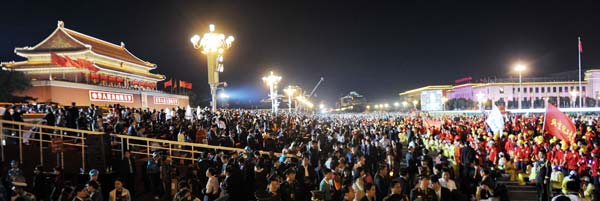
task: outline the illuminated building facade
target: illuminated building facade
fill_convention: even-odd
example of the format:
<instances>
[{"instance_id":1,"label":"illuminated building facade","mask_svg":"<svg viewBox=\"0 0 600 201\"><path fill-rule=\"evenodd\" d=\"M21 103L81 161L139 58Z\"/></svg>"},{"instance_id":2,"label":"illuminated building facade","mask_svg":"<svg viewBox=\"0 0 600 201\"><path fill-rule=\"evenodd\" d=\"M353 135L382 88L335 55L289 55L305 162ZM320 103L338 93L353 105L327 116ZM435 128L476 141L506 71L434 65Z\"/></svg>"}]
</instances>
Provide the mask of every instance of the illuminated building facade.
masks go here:
<instances>
[{"instance_id":1,"label":"illuminated building facade","mask_svg":"<svg viewBox=\"0 0 600 201\"><path fill-rule=\"evenodd\" d=\"M554 77L538 78L525 78L521 84L517 79L501 79L487 80L474 83L459 83L456 85L433 85L406 91L399 94L402 101L410 102L417 100L423 108L426 104L443 105L447 100L456 99L462 99L471 100L477 102L487 102L489 106L493 102L503 102L510 108L516 109L518 106L517 101L521 100L524 108L543 108L545 100L547 100L560 107L573 107L579 93L578 82L573 79L574 76L559 78ZM600 98L600 70L586 70L584 80L582 81L583 97L588 108L599 105L596 103ZM441 110L442 107L432 107L432 110ZM441 94L441 98L432 96L431 94Z\"/></svg>"},{"instance_id":2,"label":"illuminated building facade","mask_svg":"<svg viewBox=\"0 0 600 201\"><path fill-rule=\"evenodd\" d=\"M75 102L79 105L85 105L94 104L98 105L119 104L130 107L143 108L153 108L157 109L188 105L189 101L187 96L164 93L156 90L158 82L164 80L166 76L149 72L157 67L157 65L143 60L130 53L125 47L124 43L118 45L80 33L65 27L63 22L59 21L55 30L45 39L33 47L18 47L13 51L18 55L27 59L24 61L0 63L3 69L22 72L30 79L33 87L17 95L29 96L37 98L37 102L53 102L65 105Z\"/></svg>"}]
</instances>

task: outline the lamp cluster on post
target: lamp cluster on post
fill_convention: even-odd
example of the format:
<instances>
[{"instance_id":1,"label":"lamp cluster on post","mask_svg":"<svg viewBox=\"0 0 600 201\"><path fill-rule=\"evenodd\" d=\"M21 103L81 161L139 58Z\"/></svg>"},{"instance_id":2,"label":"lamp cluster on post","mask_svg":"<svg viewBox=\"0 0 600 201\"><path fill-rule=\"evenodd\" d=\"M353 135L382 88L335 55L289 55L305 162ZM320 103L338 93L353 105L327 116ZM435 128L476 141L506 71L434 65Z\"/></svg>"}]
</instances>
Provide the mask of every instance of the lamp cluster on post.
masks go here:
<instances>
[{"instance_id":1,"label":"lamp cluster on post","mask_svg":"<svg viewBox=\"0 0 600 201\"><path fill-rule=\"evenodd\" d=\"M576 103L578 96L579 92L576 90L571 91L569 92L571 96L572 106L570 107L574 107L573 108L577 106L577 101Z\"/></svg>"},{"instance_id":2,"label":"lamp cluster on post","mask_svg":"<svg viewBox=\"0 0 600 201\"><path fill-rule=\"evenodd\" d=\"M279 102L278 101L277 85L281 80L282 79L281 76L273 75L275 74L271 71L269 75L262 78L263 81L269 86L270 92L269 96L271 100L272 106L272 112L275 114L277 114Z\"/></svg>"},{"instance_id":3,"label":"lamp cluster on post","mask_svg":"<svg viewBox=\"0 0 600 201\"><path fill-rule=\"evenodd\" d=\"M484 107L483 106L485 96L482 92L478 92L480 93L476 94L477 99L479 107L479 110L483 110Z\"/></svg>"},{"instance_id":4,"label":"lamp cluster on post","mask_svg":"<svg viewBox=\"0 0 600 201\"><path fill-rule=\"evenodd\" d=\"M301 103L301 105L308 108L308 109L312 109L314 106L314 104L307 99L307 98L302 95L300 95L296 97L296 100L300 102L298 103Z\"/></svg>"},{"instance_id":5,"label":"lamp cluster on post","mask_svg":"<svg viewBox=\"0 0 600 201\"><path fill-rule=\"evenodd\" d=\"M290 85L288 87L284 89L284 91L288 97L288 113L291 114L292 110L292 104L293 98L297 90L296 89L296 88Z\"/></svg>"},{"instance_id":6,"label":"lamp cluster on post","mask_svg":"<svg viewBox=\"0 0 600 201\"><path fill-rule=\"evenodd\" d=\"M225 35L220 33L215 33L215 27L212 23L209 26L209 32L204 34L202 38L198 35L194 35L190 40L193 45L195 49L200 49L203 54L207 55L208 71L208 82L210 86L211 92L211 101L212 111L216 111L217 107L217 90L219 85L224 84L219 81L219 73L224 71L223 64L223 55L225 51L230 48L235 38L232 36L225 37Z\"/></svg>"},{"instance_id":7,"label":"lamp cluster on post","mask_svg":"<svg viewBox=\"0 0 600 201\"><path fill-rule=\"evenodd\" d=\"M519 91L517 100L518 102L518 109L522 109L522 99L521 101L523 91L522 84L522 72L526 70L527 67L525 65L521 64L517 64L515 67L515 72L516 70L519 74Z\"/></svg>"}]
</instances>

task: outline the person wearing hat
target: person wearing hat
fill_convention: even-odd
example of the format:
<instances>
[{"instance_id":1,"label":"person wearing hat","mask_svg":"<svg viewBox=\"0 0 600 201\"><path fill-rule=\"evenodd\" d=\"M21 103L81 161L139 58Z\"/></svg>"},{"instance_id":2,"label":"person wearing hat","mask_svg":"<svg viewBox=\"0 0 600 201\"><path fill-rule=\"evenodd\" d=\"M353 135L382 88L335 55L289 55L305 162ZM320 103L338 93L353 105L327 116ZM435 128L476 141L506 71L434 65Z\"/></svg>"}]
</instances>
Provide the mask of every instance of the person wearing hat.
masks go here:
<instances>
[{"instance_id":1,"label":"person wearing hat","mask_svg":"<svg viewBox=\"0 0 600 201\"><path fill-rule=\"evenodd\" d=\"M97 183L98 185L96 189L95 187L95 192L99 193L97 194L102 194L102 190L100 182L98 180L99 175L99 171L97 169L93 169L89 171L89 173L90 179L88 183L92 182L92 181ZM90 192L90 197L91 195L94 192Z\"/></svg>"},{"instance_id":2,"label":"person wearing hat","mask_svg":"<svg viewBox=\"0 0 600 201\"><path fill-rule=\"evenodd\" d=\"M26 181L19 179L18 179L10 183L13 185L12 189L14 192L14 194L11 198L11 200L16 200L21 199L27 201L35 201L36 199L35 195L24 190L26 189L23 188L27 187L27 183L24 182Z\"/></svg>"},{"instance_id":3,"label":"person wearing hat","mask_svg":"<svg viewBox=\"0 0 600 201\"><path fill-rule=\"evenodd\" d=\"M536 179L536 189L538 193L538 197L537 195L539 201L547 201L549 200L550 192L550 186L551 182L550 181L552 169L550 164L547 159L546 161L546 156L547 154L545 149L540 149L538 152L538 159L536 167L537 167L536 174L537 172Z\"/></svg>"},{"instance_id":4,"label":"person wearing hat","mask_svg":"<svg viewBox=\"0 0 600 201\"><path fill-rule=\"evenodd\" d=\"M587 176L585 176L581 178L581 185L583 193L583 197L589 200L596 200L594 194L595 189L594 188L593 184L590 182L590 178Z\"/></svg>"},{"instance_id":5,"label":"person wearing hat","mask_svg":"<svg viewBox=\"0 0 600 201\"><path fill-rule=\"evenodd\" d=\"M152 192L155 200L158 200L160 195L161 195L161 185L162 183L160 177L160 155L156 152L152 152L152 157L148 160L147 164L147 168L146 172L148 181L149 182L150 192Z\"/></svg>"},{"instance_id":6,"label":"person wearing hat","mask_svg":"<svg viewBox=\"0 0 600 201\"><path fill-rule=\"evenodd\" d=\"M421 176L418 186L411 191L410 194L410 200L413 201L437 201L439 200L437 196L437 195L433 189L429 188L429 177L425 176Z\"/></svg>"},{"instance_id":7,"label":"person wearing hat","mask_svg":"<svg viewBox=\"0 0 600 201\"><path fill-rule=\"evenodd\" d=\"M578 180L577 175L578 174L574 171L570 171L568 176L564 178L563 177L562 186L562 192L563 194L567 194L568 192L567 183L570 181Z\"/></svg>"},{"instance_id":8,"label":"person wearing hat","mask_svg":"<svg viewBox=\"0 0 600 201\"><path fill-rule=\"evenodd\" d=\"M10 183L17 180L24 180L24 176L23 171L19 168L18 163L17 161L13 160L10 162L11 168L12 169L9 169L7 174L8 176L6 179L8 183Z\"/></svg>"},{"instance_id":9,"label":"person wearing hat","mask_svg":"<svg viewBox=\"0 0 600 201\"><path fill-rule=\"evenodd\" d=\"M566 153L566 168L570 171L577 171L578 167L577 162L578 164L579 159L579 155L577 151L577 145L573 143L570 147L570 151Z\"/></svg>"}]
</instances>

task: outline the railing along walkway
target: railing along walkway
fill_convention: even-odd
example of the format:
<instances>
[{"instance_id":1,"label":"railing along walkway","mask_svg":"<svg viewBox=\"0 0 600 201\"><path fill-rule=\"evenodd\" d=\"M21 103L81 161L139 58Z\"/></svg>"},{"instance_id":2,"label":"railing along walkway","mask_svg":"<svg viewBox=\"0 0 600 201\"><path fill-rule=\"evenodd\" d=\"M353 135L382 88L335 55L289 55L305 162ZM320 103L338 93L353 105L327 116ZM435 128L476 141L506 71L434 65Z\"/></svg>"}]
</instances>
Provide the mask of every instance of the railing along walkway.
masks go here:
<instances>
[{"instance_id":1,"label":"railing along walkway","mask_svg":"<svg viewBox=\"0 0 600 201\"><path fill-rule=\"evenodd\" d=\"M48 157L49 154L44 154L44 148L50 148L57 151L60 156L60 162L56 162L62 167L64 167L64 150L81 151L81 168L85 169L86 165L86 152L88 148L86 144L87 138L91 136L101 136L106 134L102 132L73 129L61 127L2 120L0 120L0 138L2 141L2 145L0 149L0 154L3 161L5 160L5 152L6 146L13 142L18 142L19 162L22 164L24 159L23 144L31 145L39 144L39 164L44 165L44 157ZM241 153L245 151L244 149L231 147L215 146L204 144L183 142L118 134L110 134L111 144L114 149L109 149L114 153L119 152L122 158L124 154L124 150L129 150L134 154L150 157L154 151L160 151L174 159L195 162L198 156L208 150L235 152ZM259 154L269 154L269 152L263 151L258 151ZM280 156L282 153L274 153L275 156ZM294 155L288 154L287 157L297 157Z\"/></svg>"}]
</instances>

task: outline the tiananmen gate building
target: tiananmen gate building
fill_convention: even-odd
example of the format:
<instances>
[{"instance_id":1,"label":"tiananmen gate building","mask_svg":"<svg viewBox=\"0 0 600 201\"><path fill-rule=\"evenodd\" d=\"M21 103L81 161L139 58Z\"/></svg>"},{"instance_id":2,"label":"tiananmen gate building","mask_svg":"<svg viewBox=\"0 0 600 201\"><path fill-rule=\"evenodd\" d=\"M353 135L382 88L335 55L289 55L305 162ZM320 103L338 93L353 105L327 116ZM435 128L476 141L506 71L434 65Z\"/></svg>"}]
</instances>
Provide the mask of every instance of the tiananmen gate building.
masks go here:
<instances>
[{"instance_id":1,"label":"tiananmen gate building","mask_svg":"<svg viewBox=\"0 0 600 201\"><path fill-rule=\"evenodd\" d=\"M149 71L157 68L157 65L140 59L127 50L124 44L117 45L103 40L92 37L64 27L64 23L60 20L55 30L45 39L33 47L27 47L15 48L15 53L28 60L15 62L2 62L2 67L7 70L23 72L27 78L31 79L31 83L33 87L17 95L29 96L37 98L37 102L54 102L65 105L75 102L79 105L85 105L94 104L102 106L117 103L128 107L161 109L179 106L186 106L190 103L188 96L165 93L157 90L157 83L166 79L164 75L156 74Z\"/></svg>"}]
</instances>

